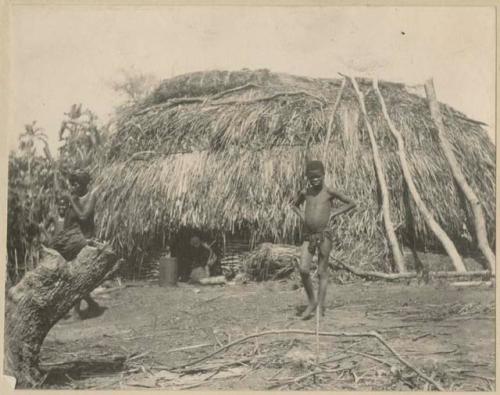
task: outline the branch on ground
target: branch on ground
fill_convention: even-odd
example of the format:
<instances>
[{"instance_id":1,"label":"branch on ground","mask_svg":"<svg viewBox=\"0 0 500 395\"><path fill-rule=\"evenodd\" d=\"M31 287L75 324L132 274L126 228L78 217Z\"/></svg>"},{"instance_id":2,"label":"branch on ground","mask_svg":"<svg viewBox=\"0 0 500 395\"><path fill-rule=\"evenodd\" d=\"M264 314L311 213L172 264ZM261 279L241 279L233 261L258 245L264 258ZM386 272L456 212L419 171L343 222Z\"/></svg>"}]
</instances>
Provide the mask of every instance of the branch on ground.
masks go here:
<instances>
[{"instance_id":1,"label":"branch on ground","mask_svg":"<svg viewBox=\"0 0 500 395\"><path fill-rule=\"evenodd\" d=\"M243 337L227 344L204 357L201 358L176 367L170 370L181 370L186 367L194 365L207 360L233 346L258 337L272 335L294 334L313 335L333 337L356 337L354 338L365 337L374 338L378 341L389 351L395 356L398 361L408 368L413 371L419 376L440 391L444 391L443 387L431 378L404 359L385 341L381 335L374 331L368 332L361 332L357 333L353 332L321 332L291 329L289 330L274 330L261 332Z\"/></svg>"}]
</instances>

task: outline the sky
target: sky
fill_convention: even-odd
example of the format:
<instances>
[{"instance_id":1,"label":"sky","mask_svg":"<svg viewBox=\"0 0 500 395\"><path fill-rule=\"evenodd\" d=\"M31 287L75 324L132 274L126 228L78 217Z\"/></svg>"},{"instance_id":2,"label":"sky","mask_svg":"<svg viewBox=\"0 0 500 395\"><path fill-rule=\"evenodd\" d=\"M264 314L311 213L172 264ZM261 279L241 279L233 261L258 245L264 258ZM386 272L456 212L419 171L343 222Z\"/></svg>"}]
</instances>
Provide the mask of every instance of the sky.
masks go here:
<instances>
[{"instance_id":1,"label":"sky","mask_svg":"<svg viewBox=\"0 0 500 395\"><path fill-rule=\"evenodd\" d=\"M266 68L274 71L314 77L338 77L339 72L360 76L372 77L411 84L423 84L426 79L433 77L438 100L447 103L471 117L489 123L492 137L495 124L495 10L491 7L474 8L350 7L150 7L12 6L10 37L10 102L8 130L9 148L17 147L17 138L26 123L36 120L48 136L51 146L56 146L57 133L64 114L73 103L81 103L96 113L104 123L122 99L110 88L110 82L118 80L121 70L134 70L156 76L161 79L188 72L212 69L230 70Z\"/></svg>"}]
</instances>

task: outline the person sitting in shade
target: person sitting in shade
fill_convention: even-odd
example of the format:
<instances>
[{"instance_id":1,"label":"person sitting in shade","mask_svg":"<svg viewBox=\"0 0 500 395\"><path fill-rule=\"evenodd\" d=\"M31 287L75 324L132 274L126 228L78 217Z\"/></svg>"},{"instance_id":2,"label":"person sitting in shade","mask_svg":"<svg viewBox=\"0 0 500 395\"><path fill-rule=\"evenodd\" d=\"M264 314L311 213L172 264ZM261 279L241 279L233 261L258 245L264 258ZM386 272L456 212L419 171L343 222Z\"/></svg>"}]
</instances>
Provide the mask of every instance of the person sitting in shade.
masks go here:
<instances>
[{"instance_id":1,"label":"person sitting in shade","mask_svg":"<svg viewBox=\"0 0 500 395\"><path fill-rule=\"evenodd\" d=\"M216 260L216 256L210 246L206 243L201 241L199 235L195 235L190 238L189 248L188 248L184 257L186 263L190 270L189 281L195 283L204 278L210 277L210 273L211 267L213 267Z\"/></svg>"}]
</instances>

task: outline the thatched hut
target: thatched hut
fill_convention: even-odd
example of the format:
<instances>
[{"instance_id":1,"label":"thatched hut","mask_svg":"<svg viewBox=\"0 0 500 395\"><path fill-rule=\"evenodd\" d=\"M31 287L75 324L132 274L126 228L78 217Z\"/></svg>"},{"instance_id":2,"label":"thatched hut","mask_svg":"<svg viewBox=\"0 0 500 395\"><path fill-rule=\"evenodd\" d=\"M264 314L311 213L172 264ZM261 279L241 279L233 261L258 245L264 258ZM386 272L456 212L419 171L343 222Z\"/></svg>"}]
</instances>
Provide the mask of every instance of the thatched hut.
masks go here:
<instances>
[{"instance_id":1,"label":"thatched hut","mask_svg":"<svg viewBox=\"0 0 500 395\"><path fill-rule=\"evenodd\" d=\"M327 183L358 201L357 211L337 219L335 249L340 257L354 263L385 263L388 251L382 227L378 191L370 145L355 93L349 82L342 84L342 79L307 78L260 70L254 71L245 70L235 72L215 71L187 74L163 81L149 98L124 112L118 121L105 168L97 179L102 191L98 202L100 235L112 241L126 256L165 243L173 232L186 226L214 232L233 233L244 230L256 241L296 242L300 235L299 221L287 206L295 193L305 185L304 166L307 159L323 159L327 168ZM470 248L471 229L465 207L435 136L434 126L426 99L401 83L380 82L380 88L392 119L403 135L415 183L429 209L459 249ZM478 194L484 207L490 243L495 243L495 149L482 124L442 103L441 108L450 139L467 179ZM415 221L407 221L408 212L403 195L403 181L395 144L369 80L358 79L379 147L390 191L393 220L400 243L407 244L413 231L419 249L439 250L440 246L411 203L410 209Z\"/></svg>"}]
</instances>

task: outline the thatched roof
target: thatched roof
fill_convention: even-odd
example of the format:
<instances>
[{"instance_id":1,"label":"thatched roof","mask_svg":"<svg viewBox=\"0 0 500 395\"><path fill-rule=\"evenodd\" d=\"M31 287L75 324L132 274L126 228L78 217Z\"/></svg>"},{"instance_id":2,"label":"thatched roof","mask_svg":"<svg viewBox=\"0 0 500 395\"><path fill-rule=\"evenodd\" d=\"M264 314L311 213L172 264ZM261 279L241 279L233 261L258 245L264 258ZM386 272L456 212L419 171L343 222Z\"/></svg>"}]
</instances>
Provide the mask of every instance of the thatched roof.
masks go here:
<instances>
[{"instance_id":1,"label":"thatched roof","mask_svg":"<svg viewBox=\"0 0 500 395\"><path fill-rule=\"evenodd\" d=\"M273 73L266 70L244 71L235 72L202 72L183 75L163 81L150 97L122 114L117 125L106 167L98 179L102 194L98 203L102 236L115 240L117 246L129 253L131 248L146 247L151 240L165 239L168 232L183 226L225 231L231 231L243 225L266 239L292 240L298 232L298 220L287 208L290 199L305 183L303 170L306 159L324 159L327 169L327 181L334 187L355 199L359 205L356 212L338 219L337 235L340 249L353 251L359 243L380 255L385 253L375 178L370 146L352 86L347 82L338 102L342 79L316 79ZM379 82L380 88L392 119L403 135L416 184L425 202L453 240L463 242L463 229L466 218L448 166L436 140L434 128L425 98L411 92L402 84ZM473 121L446 105L441 105L449 136L468 180L483 201L490 239L494 241L495 195L495 150L480 122ZM396 143L388 130L370 81L359 79L359 84L365 95L366 105L382 155L391 195L394 221L400 238L405 241L408 235L403 200L402 176L396 153ZM416 230L420 246L435 247L439 246L414 208L417 217ZM336 101L339 105L331 118Z\"/></svg>"}]
</instances>

